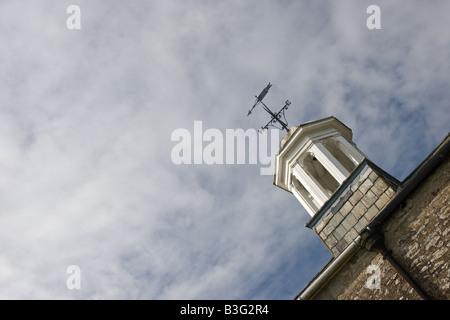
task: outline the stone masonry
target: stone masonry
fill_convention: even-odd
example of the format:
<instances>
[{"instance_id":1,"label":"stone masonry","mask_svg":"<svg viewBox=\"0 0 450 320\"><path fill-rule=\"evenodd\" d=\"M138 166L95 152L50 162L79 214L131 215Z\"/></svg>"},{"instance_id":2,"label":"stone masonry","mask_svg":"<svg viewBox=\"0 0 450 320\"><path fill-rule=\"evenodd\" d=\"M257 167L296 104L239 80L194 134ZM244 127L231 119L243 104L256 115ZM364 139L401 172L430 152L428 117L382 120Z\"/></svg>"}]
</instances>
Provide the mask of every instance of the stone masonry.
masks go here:
<instances>
[{"instance_id":1,"label":"stone masonry","mask_svg":"<svg viewBox=\"0 0 450 320\"><path fill-rule=\"evenodd\" d=\"M394 196L399 183L396 179L386 173L366 159L360 165L349 179L347 184L340 187L335 194L317 215L323 215L313 223L314 218L310 221L309 226L313 228L330 251L335 258L349 245L385 206Z\"/></svg>"},{"instance_id":2,"label":"stone masonry","mask_svg":"<svg viewBox=\"0 0 450 320\"><path fill-rule=\"evenodd\" d=\"M448 157L443 164L419 186L383 225L387 247L393 251L393 256L433 299L450 300L450 161ZM371 252L361 248L318 293L312 298L318 300L328 299L351 300L383 300L387 299L400 300L410 300L421 299L411 287L392 267L379 253ZM378 277L378 287L370 287L370 280ZM379 270L377 275L373 270Z\"/></svg>"},{"instance_id":3,"label":"stone masonry","mask_svg":"<svg viewBox=\"0 0 450 320\"><path fill-rule=\"evenodd\" d=\"M315 300L333 299L344 300L383 300L450 299L450 133L423 162L398 186L396 181L366 160L352 172L347 184L343 184L307 225L315 230L335 256L298 295L296 299ZM374 217L374 211L382 214L374 227L368 232L364 230L363 235L370 234L384 238L384 249L379 246L374 250L363 241L354 242L348 247L349 243ZM342 255L346 245L348 250ZM340 215L335 220L334 215Z\"/></svg>"}]
</instances>

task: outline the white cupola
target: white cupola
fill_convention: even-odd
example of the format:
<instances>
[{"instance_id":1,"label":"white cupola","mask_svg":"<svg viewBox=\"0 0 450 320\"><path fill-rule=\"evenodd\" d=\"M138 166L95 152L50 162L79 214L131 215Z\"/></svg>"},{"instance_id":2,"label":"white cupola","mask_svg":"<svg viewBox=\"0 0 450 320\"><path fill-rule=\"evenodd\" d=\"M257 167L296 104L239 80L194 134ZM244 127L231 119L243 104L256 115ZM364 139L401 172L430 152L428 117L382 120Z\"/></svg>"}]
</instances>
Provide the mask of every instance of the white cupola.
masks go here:
<instances>
[{"instance_id":1,"label":"white cupola","mask_svg":"<svg viewBox=\"0 0 450 320\"><path fill-rule=\"evenodd\" d=\"M282 141L279 152L276 157L274 184L279 187L293 193L310 215L314 216L330 198L349 176L352 171L364 160L365 156L352 141L352 131L335 117L330 117L320 120L306 123L297 127L293 127Z\"/></svg>"}]
</instances>

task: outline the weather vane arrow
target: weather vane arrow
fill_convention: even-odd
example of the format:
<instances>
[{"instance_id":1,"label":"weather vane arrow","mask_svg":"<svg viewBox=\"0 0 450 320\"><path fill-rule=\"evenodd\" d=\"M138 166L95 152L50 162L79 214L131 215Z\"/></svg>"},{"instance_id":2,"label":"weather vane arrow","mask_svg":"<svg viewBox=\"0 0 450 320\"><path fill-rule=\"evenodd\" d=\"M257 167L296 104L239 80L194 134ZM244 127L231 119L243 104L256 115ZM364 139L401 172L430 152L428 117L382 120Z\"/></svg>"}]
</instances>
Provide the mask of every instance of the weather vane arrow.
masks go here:
<instances>
[{"instance_id":1,"label":"weather vane arrow","mask_svg":"<svg viewBox=\"0 0 450 320\"><path fill-rule=\"evenodd\" d=\"M265 126L261 127L261 130L265 130L270 126L280 129L285 129L283 130L289 131L287 121L284 113L288 108L291 103L289 100L286 101L284 107L280 109L277 113L272 112L263 101L262 101L267 94L272 85L270 82L262 91L258 96L255 96L256 100L253 106L249 111L247 115L248 116L250 115L256 106L260 103L262 104L264 110L271 115L271 119ZM278 123L282 127L280 128L274 124Z\"/></svg>"}]
</instances>

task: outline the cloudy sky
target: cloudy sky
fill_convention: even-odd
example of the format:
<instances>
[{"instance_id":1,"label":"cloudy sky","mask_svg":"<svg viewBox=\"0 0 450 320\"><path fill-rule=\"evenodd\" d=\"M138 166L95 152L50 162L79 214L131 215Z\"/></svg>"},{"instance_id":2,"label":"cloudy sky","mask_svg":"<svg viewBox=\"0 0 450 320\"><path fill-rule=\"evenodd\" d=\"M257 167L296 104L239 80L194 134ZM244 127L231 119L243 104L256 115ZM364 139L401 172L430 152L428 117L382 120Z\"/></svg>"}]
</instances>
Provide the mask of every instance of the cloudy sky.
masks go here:
<instances>
[{"instance_id":1,"label":"cloudy sky","mask_svg":"<svg viewBox=\"0 0 450 320\"><path fill-rule=\"evenodd\" d=\"M203 129L260 128L268 119L261 109L246 117L255 97L270 82L274 84L265 100L273 109L281 107L287 98L293 103L287 113L290 126L334 115L353 130L355 144L378 165L402 181L448 133L450 116L450 29L448 25L449 0L437 1L321 1L299 0L155 1L57 0L0 1L0 298L29 299L292 299L332 256L311 229L303 226L310 218L294 196L272 185L272 176L260 176L260 165L175 165L171 159L173 131L182 127L193 133L194 121L202 121ZM66 8L73 3L81 8L81 30L68 30ZM368 30L366 8L374 3L381 8L381 30ZM81 290L68 290L66 268L74 264L81 268Z\"/></svg>"}]
</instances>

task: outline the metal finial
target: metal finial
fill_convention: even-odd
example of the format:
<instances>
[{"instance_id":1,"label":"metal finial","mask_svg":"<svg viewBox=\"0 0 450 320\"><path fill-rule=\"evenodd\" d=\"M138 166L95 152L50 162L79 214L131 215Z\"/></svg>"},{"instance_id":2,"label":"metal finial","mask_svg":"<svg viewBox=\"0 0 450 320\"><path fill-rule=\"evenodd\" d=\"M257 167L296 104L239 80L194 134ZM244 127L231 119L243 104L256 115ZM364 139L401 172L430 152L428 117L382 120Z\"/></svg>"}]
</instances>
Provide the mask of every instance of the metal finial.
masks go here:
<instances>
[{"instance_id":1,"label":"metal finial","mask_svg":"<svg viewBox=\"0 0 450 320\"><path fill-rule=\"evenodd\" d=\"M288 125L284 112L287 110L291 103L289 100L286 101L284 106L276 113L272 112L263 101L262 101L267 94L269 90L272 85L270 82L262 91L258 96L255 96L256 100L253 106L249 111L247 115L248 117L252 113L253 109L260 103L261 103L265 111L271 115L271 119L265 126L261 127L261 130L265 130L270 126L280 129L283 129L289 132ZM277 123L282 126L280 128L275 125Z\"/></svg>"}]
</instances>

